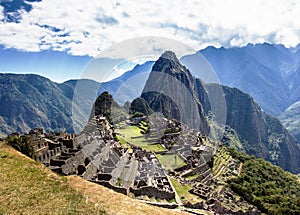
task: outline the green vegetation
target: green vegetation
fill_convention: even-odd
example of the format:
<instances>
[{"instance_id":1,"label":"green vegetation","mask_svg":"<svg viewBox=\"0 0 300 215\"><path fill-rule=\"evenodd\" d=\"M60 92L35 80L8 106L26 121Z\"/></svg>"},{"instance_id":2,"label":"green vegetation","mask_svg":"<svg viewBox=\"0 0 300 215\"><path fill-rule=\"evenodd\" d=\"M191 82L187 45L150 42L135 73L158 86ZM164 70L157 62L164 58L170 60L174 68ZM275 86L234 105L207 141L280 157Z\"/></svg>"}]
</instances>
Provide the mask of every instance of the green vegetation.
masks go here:
<instances>
[{"instance_id":1,"label":"green vegetation","mask_svg":"<svg viewBox=\"0 0 300 215\"><path fill-rule=\"evenodd\" d=\"M141 133L144 134L146 134L150 132L150 128L148 124L146 123L148 122L142 121L140 122L138 127L141 129Z\"/></svg>"},{"instance_id":2,"label":"green vegetation","mask_svg":"<svg viewBox=\"0 0 300 215\"><path fill-rule=\"evenodd\" d=\"M145 114L146 115L150 115L152 111L148 104L144 99L139 97L139 98L134 99L131 104L129 111L130 114L139 113Z\"/></svg>"},{"instance_id":3,"label":"green vegetation","mask_svg":"<svg viewBox=\"0 0 300 215\"><path fill-rule=\"evenodd\" d=\"M121 143L124 144L127 142L139 147L140 147L148 151L159 152L165 151L165 148L160 144L155 144L152 142L156 140L156 138L147 138L141 133L142 131L139 127L135 126L126 126L125 128L115 130L121 135L117 135Z\"/></svg>"},{"instance_id":4,"label":"green vegetation","mask_svg":"<svg viewBox=\"0 0 300 215\"><path fill-rule=\"evenodd\" d=\"M233 149L228 149L233 157L243 162L243 169L241 173L238 177L232 178L227 182L231 188L231 189L251 203L255 205L263 212L270 214L300 214L300 185L299 180L296 176L284 171L280 167L274 166L270 163L261 159L257 159L244 153L238 152Z\"/></svg>"},{"instance_id":5,"label":"green vegetation","mask_svg":"<svg viewBox=\"0 0 300 215\"><path fill-rule=\"evenodd\" d=\"M194 175L187 176L186 179L191 180L195 179L200 176L198 174L194 174Z\"/></svg>"},{"instance_id":6,"label":"green vegetation","mask_svg":"<svg viewBox=\"0 0 300 215\"><path fill-rule=\"evenodd\" d=\"M162 155L158 154L156 155L161 164L167 169L169 170L173 170L180 167L184 166L186 164L182 158L177 154L168 154Z\"/></svg>"},{"instance_id":7,"label":"green vegetation","mask_svg":"<svg viewBox=\"0 0 300 215\"><path fill-rule=\"evenodd\" d=\"M122 136L118 135L116 135L117 139L119 140L122 145L126 145L127 143Z\"/></svg>"},{"instance_id":8,"label":"green vegetation","mask_svg":"<svg viewBox=\"0 0 300 215\"><path fill-rule=\"evenodd\" d=\"M7 146L0 143L0 214L81 214L103 214L106 212L99 208L95 208L95 203L87 202L84 196L69 185L67 179L54 174L49 170L45 168L42 164L36 162L18 153L10 147Z\"/></svg>"},{"instance_id":9,"label":"green vegetation","mask_svg":"<svg viewBox=\"0 0 300 215\"><path fill-rule=\"evenodd\" d=\"M224 147L220 148L218 153L213 158L213 163L212 172L216 178L217 177L220 176L223 172L224 168L229 162L232 158L232 157L226 149L227 148Z\"/></svg>"},{"instance_id":10,"label":"green vegetation","mask_svg":"<svg viewBox=\"0 0 300 215\"><path fill-rule=\"evenodd\" d=\"M176 191L176 192L182 201L186 201L188 202L195 203L203 200L197 196L193 194L189 193L189 191L191 188L190 186L181 184L180 182L173 178L170 178L170 180L172 184Z\"/></svg>"},{"instance_id":11,"label":"green vegetation","mask_svg":"<svg viewBox=\"0 0 300 215\"><path fill-rule=\"evenodd\" d=\"M148 144L150 145L142 146L142 148L148 151L158 152L162 152L166 150L161 144L150 144L152 145Z\"/></svg>"},{"instance_id":12,"label":"green vegetation","mask_svg":"<svg viewBox=\"0 0 300 215\"><path fill-rule=\"evenodd\" d=\"M140 132L140 129L136 126L126 126L126 127L121 129L117 129L117 132L121 134L122 134L122 135L124 139L125 140L129 142L135 143L139 144L138 143L141 141L137 139L139 139L143 137ZM140 137L140 138L136 138L136 137ZM134 139L131 138L134 137ZM130 140L132 141L129 141Z\"/></svg>"},{"instance_id":13,"label":"green vegetation","mask_svg":"<svg viewBox=\"0 0 300 215\"><path fill-rule=\"evenodd\" d=\"M235 130L230 127L231 126L226 126L225 129L224 136L223 134L222 142L223 142L227 145L236 149L239 151L243 151L244 152L245 150L243 145L239 139L238 135Z\"/></svg>"}]
</instances>

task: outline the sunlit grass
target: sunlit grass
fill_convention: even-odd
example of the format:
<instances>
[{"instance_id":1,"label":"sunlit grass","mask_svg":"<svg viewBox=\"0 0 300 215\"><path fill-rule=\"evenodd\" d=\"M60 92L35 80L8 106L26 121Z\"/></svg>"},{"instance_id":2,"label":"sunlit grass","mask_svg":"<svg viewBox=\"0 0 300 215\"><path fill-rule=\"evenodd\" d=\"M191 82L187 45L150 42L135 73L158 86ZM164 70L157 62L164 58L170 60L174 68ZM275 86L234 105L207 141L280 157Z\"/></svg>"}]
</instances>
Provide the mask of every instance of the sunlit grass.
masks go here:
<instances>
[{"instance_id":1,"label":"sunlit grass","mask_svg":"<svg viewBox=\"0 0 300 215\"><path fill-rule=\"evenodd\" d=\"M121 129L116 129L116 131L118 134L117 136L121 143L124 144L128 142L129 143L142 148L148 151L160 152L165 151L165 148L160 144L153 144L153 140L154 141L157 139L155 138L147 138L141 133L141 129L139 127L135 126L127 126Z\"/></svg>"},{"instance_id":2,"label":"sunlit grass","mask_svg":"<svg viewBox=\"0 0 300 215\"><path fill-rule=\"evenodd\" d=\"M186 164L182 158L177 154L167 154L163 155L157 154L157 157L161 163L165 168L169 170L173 170L180 167L184 166Z\"/></svg>"},{"instance_id":3,"label":"sunlit grass","mask_svg":"<svg viewBox=\"0 0 300 215\"><path fill-rule=\"evenodd\" d=\"M170 178L172 184L181 200L183 201L187 201L193 203L199 202L204 200L202 199L197 196L188 192L192 188L188 185L184 185L180 183L180 182L173 178Z\"/></svg>"},{"instance_id":4,"label":"sunlit grass","mask_svg":"<svg viewBox=\"0 0 300 215\"><path fill-rule=\"evenodd\" d=\"M195 179L200 176L198 174L194 174L194 175L187 176L186 179L191 180Z\"/></svg>"},{"instance_id":5,"label":"sunlit grass","mask_svg":"<svg viewBox=\"0 0 300 215\"><path fill-rule=\"evenodd\" d=\"M11 148L0 143L0 214L80 214L103 214L105 210L96 209L94 203L90 202L87 203L85 197L80 193L71 187L69 185L66 179L53 173L42 165L22 155Z\"/></svg>"}]
</instances>

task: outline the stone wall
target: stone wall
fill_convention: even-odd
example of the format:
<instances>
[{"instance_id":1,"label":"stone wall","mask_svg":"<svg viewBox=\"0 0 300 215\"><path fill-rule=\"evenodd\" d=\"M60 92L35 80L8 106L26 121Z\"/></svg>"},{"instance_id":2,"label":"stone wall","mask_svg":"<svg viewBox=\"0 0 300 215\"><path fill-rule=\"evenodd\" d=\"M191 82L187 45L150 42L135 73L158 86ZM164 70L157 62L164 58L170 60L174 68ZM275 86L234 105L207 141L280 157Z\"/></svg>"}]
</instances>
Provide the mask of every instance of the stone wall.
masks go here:
<instances>
[{"instance_id":1,"label":"stone wall","mask_svg":"<svg viewBox=\"0 0 300 215\"><path fill-rule=\"evenodd\" d=\"M86 166L86 170L82 175L83 178L90 180L96 177L97 177L98 168L97 167L92 161L91 163L90 163Z\"/></svg>"},{"instance_id":2,"label":"stone wall","mask_svg":"<svg viewBox=\"0 0 300 215\"><path fill-rule=\"evenodd\" d=\"M149 197L151 197L163 199L170 200L175 198L175 194L174 192L170 192L158 189L154 187L148 186L144 186L146 187L136 188L137 189L130 187L129 191L137 196L146 195Z\"/></svg>"},{"instance_id":3,"label":"stone wall","mask_svg":"<svg viewBox=\"0 0 300 215\"><path fill-rule=\"evenodd\" d=\"M128 193L127 189L122 187L119 187L111 185L108 181L91 181L101 185L111 189L115 191L116 192L121 193L125 195L129 194Z\"/></svg>"}]
</instances>

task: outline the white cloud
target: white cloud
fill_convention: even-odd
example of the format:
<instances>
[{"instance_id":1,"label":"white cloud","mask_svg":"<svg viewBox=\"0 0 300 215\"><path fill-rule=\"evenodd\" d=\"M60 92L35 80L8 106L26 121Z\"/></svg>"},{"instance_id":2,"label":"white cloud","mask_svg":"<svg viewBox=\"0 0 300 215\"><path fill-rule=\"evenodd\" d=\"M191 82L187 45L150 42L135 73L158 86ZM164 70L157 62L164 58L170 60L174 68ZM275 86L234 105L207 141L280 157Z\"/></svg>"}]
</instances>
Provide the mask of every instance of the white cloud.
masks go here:
<instances>
[{"instance_id":1,"label":"white cloud","mask_svg":"<svg viewBox=\"0 0 300 215\"><path fill-rule=\"evenodd\" d=\"M229 46L244 45L250 42L254 43L267 41L268 42L282 43L287 46L296 46L300 41L300 2L296 0L276 0L272 1L264 0L229 0L225 1L211 0L178 1L170 0L163 1L153 0L125 1L91 0L87 1L77 0L44 0L40 2L32 3L33 9L28 13L24 11L21 13L22 19L20 23L0 22L0 43L5 46L30 51L37 51L51 47L56 50L69 50L70 54L79 55L87 54L93 56L97 55L100 51L118 42L140 36L161 36L176 39L189 45L195 49L203 48L208 45L223 46ZM46 26L54 27L61 30L56 32ZM1 6L0 8L0 20L3 15Z\"/></svg>"},{"instance_id":2,"label":"white cloud","mask_svg":"<svg viewBox=\"0 0 300 215\"><path fill-rule=\"evenodd\" d=\"M0 6L0 21L4 19L3 8L4 7Z\"/></svg>"}]
</instances>

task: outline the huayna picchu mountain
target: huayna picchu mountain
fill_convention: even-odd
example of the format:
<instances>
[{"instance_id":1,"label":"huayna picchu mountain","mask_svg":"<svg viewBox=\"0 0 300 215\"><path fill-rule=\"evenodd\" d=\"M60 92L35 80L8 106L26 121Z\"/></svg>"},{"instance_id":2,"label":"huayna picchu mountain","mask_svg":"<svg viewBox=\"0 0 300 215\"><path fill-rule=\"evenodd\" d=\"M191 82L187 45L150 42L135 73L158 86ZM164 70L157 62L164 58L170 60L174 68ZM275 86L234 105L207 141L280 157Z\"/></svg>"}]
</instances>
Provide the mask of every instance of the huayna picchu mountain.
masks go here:
<instances>
[{"instance_id":1,"label":"huayna picchu mountain","mask_svg":"<svg viewBox=\"0 0 300 215\"><path fill-rule=\"evenodd\" d=\"M199 129L204 134L209 134L210 129L207 117L210 113L217 115L211 107L209 101L215 95L214 93L222 88L225 97L226 107L226 125L235 130L236 133L244 151L252 155L263 158L285 169L294 173L300 172L300 160L299 156L300 152L299 146L294 139L282 125L279 120L265 113L255 101L250 96L235 88L226 87L216 84L205 84L200 80L193 77L187 68L181 65L174 53L167 51L156 61L149 76L141 96L148 104L151 109L155 112L161 112L165 117L177 119L193 128Z\"/></svg>"},{"instance_id":2,"label":"huayna picchu mountain","mask_svg":"<svg viewBox=\"0 0 300 215\"><path fill-rule=\"evenodd\" d=\"M167 117L179 120L189 125L190 127L198 129L205 134L209 134L209 127L205 115L204 109L202 105L199 101L199 95L202 93L206 93L205 91L201 92L195 90L199 89L199 82L196 81L191 74L179 61L173 52L169 51L165 51L161 56L154 64L151 72L141 95L142 98L148 103L150 108L154 111L163 113Z\"/></svg>"}]
</instances>

